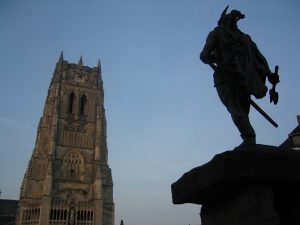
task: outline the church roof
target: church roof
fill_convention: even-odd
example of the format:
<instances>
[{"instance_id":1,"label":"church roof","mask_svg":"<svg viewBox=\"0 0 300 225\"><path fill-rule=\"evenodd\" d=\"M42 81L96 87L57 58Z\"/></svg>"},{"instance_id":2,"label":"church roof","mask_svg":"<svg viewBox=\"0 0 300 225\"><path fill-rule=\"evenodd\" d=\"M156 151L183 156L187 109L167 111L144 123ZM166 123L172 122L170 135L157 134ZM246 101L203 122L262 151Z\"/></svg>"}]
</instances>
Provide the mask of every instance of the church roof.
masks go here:
<instances>
[{"instance_id":1,"label":"church roof","mask_svg":"<svg viewBox=\"0 0 300 225\"><path fill-rule=\"evenodd\" d=\"M290 137L298 133L299 135L300 133L300 115L298 115L297 118L298 122L298 126L290 133L288 138L279 146L281 147L285 147L289 148L293 147L292 141Z\"/></svg>"}]
</instances>

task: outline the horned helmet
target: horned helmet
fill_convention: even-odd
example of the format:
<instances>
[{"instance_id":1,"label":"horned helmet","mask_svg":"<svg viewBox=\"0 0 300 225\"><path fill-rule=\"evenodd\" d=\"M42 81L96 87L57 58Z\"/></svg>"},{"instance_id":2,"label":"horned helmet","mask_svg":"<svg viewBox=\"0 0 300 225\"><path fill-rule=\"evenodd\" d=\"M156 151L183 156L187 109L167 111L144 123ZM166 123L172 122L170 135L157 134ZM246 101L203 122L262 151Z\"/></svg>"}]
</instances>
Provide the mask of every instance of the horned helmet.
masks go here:
<instances>
[{"instance_id":1,"label":"horned helmet","mask_svg":"<svg viewBox=\"0 0 300 225\"><path fill-rule=\"evenodd\" d=\"M226 13L228 9L229 5L223 10L223 11L218 22L218 25L221 25L225 23L225 21L231 20L232 21L236 23L238 20L246 18L244 17L246 16L239 11L234 9L228 14L226 14Z\"/></svg>"}]
</instances>

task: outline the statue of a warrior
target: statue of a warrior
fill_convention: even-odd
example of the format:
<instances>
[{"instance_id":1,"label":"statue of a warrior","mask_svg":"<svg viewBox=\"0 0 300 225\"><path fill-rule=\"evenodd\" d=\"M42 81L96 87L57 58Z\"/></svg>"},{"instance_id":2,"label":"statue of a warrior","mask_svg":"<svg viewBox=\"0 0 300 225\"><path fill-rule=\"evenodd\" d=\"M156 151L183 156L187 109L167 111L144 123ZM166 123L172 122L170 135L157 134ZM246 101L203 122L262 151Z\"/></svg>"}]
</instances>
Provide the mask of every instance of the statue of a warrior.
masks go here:
<instances>
[{"instance_id":1,"label":"statue of a warrior","mask_svg":"<svg viewBox=\"0 0 300 225\"><path fill-rule=\"evenodd\" d=\"M261 54L256 45L248 35L239 30L236 23L240 20L246 17L240 11L234 10L227 14L228 5L223 12L218 22L218 26L208 34L205 45L200 55L200 59L205 63L210 65L215 69L214 76L214 82L220 99L231 115L233 121L238 129L243 140L242 144L256 144L256 134L249 120L249 115L251 95L255 96L257 99L262 98L267 94L267 88L265 82L267 77L269 82L275 86L279 81L279 77L277 73L272 73L264 56Z\"/></svg>"}]
</instances>

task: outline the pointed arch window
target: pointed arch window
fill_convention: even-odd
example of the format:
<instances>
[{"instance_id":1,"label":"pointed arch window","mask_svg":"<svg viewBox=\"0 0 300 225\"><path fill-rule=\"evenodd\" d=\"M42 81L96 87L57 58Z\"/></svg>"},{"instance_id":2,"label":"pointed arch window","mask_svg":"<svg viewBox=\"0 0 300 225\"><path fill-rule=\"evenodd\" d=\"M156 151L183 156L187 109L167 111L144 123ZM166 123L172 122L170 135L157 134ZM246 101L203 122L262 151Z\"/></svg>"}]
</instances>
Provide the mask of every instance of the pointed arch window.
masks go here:
<instances>
[{"instance_id":1,"label":"pointed arch window","mask_svg":"<svg viewBox=\"0 0 300 225\"><path fill-rule=\"evenodd\" d=\"M70 114L74 113L74 106L76 97L73 91L69 96L69 102L68 109L68 113L70 113Z\"/></svg>"},{"instance_id":2,"label":"pointed arch window","mask_svg":"<svg viewBox=\"0 0 300 225\"><path fill-rule=\"evenodd\" d=\"M84 115L86 111L87 99L86 95L83 94L80 98L80 115Z\"/></svg>"},{"instance_id":3,"label":"pointed arch window","mask_svg":"<svg viewBox=\"0 0 300 225\"><path fill-rule=\"evenodd\" d=\"M81 156L80 152L73 150L71 150L67 152L64 157L63 162L64 177L67 179L74 180L80 180L81 178L81 174L83 173L84 167L83 163L84 165L82 154Z\"/></svg>"}]
</instances>

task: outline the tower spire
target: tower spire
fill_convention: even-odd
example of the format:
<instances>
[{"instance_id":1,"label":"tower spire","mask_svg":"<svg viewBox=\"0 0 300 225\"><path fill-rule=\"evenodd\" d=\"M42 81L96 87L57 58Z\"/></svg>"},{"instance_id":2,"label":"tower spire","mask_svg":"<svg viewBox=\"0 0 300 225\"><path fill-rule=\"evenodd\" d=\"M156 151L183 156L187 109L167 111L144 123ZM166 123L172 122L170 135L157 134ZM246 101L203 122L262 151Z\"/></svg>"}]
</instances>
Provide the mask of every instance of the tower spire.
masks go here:
<instances>
[{"instance_id":1,"label":"tower spire","mask_svg":"<svg viewBox=\"0 0 300 225\"><path fill-rule=\"evenodd\" d=\"M63 51L61 51L59 59L59 62L62 62L64 60L63 57Z\"/></svg>"},{"instance_id":2,"label":"tower spire","mask_svg":"<svg viewBox=\"0 0 300 225\"><path fill-rule=\"evenodd\" d=\"M99 58L97 66L98 68L99 73L101 74L101 62Z\"/></svg>"},{"instance_id":3,"label":"tower spire","mask_svg":"<svg viewBox=\"0 0 300 225\"><path fill-rule=\"evenodd\" d=\"M83 64L82 56L81 55L79 60L78 65L82 66Z\"/></svg>"}]
</instances>

